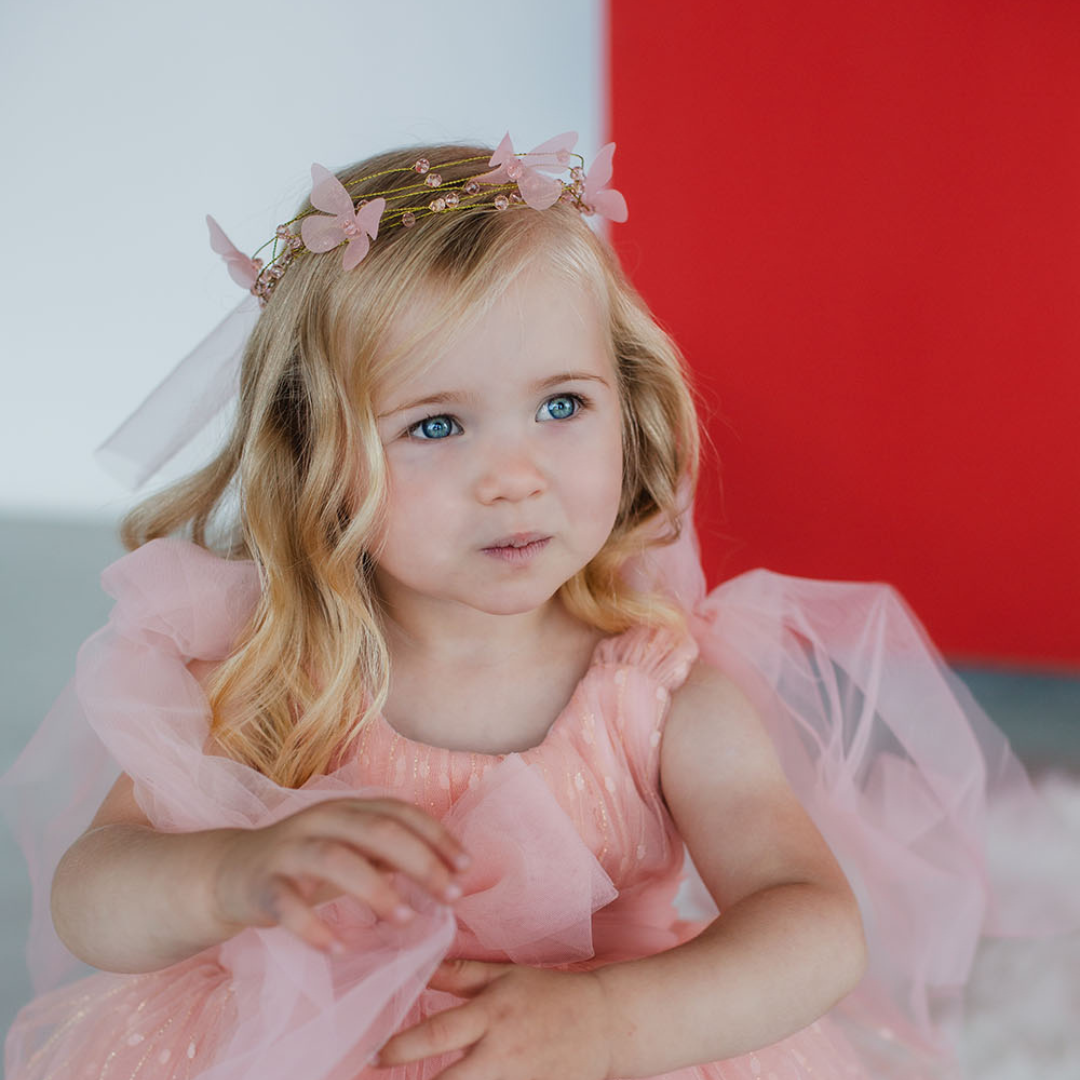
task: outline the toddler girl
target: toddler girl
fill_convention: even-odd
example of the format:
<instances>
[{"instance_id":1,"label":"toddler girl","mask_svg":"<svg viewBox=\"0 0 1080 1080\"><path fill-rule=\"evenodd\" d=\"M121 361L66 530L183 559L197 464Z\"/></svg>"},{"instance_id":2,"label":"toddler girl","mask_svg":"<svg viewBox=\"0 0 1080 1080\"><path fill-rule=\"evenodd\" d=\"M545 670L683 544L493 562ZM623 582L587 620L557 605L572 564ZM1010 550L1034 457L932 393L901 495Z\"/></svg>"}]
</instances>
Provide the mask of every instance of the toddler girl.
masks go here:
<instances>
[{"instance_id":1,"label":"toddler girl","mask_svg":"<svg viewBox=\"0 0 1080 1080\"><path fill-rule=\"evenodd\" d=\"M687 1080L947 1075L956 1005L980 933L1021 929L1047 913L986 864L982 839L990 799L1006 789L1037 813L1005 742L946 672L897 597L885 587L812 583L756 571L705 596L689 516L699 448L695 412L680 357L584 217L626 218L606 147L586 171L566 134L527 153L448 145L387 153L334 174L314 165L311 197L258 261L240 254L211 220L212 245L253 294L108 446L147 473L221 397L235 340L244 343L237 414L227 446L208 466L136 508L122 525L129 553L103 573L114 614L80 651L75 679L4 782L36 883L30 957L38 996L20 1012L5 1044L8 1080L73 1078L579 1080L660 1076ZM72 981L74 957L101 970Z\"/></svg>"}]
</instances>

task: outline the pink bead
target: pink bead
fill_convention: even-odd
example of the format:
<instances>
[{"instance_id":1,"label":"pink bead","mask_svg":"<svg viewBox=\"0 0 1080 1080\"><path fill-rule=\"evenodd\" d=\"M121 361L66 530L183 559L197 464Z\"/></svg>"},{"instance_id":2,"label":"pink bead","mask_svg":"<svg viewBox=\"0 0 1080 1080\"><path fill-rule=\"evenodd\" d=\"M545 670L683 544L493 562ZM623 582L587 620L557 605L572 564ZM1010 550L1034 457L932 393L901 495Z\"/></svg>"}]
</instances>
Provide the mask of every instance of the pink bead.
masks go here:
<instances>
[{"instance_id":1,"label":"pink bead","mask_svg":"<svg viewBox=\"0 0 1080 1080\"><path fill-rule=\"evenodd\" d=\"M510 201L514 203L520 203L524 201L523 196L517 191L513 191L510 196Z\"/></svg>"},{"instance_id":2,"label":"pink bead","mask_svg":"<svg viewBox=\"0 0 1080 1080\"><path fill-rule=\"evenodd\" d=\"M276 235L281 238L286 238L291 235L287 225L279 225L276 230Z\"/></svg>"},{"instance_id":3,"label":"pink bead","mask_svg":"<svg viewBox=\"0 0 1080 1080\"><path fill-rule=\"evenodd\" d=\"M585 178L584 170L579 166L572 168L570 175L574 181L583 181Z\"/></svg>"},{"instance_id":4,"label":"pink bead","mask_svg":"<svg viewBox=\"0 0 1080 1080\"><path fill-rule=\"evenodd\" d=\"M445 210L446 206L445 198L441 197L437 197L429 203L429 208L434 212Z\"/></svg>"},{"instance_id":5,"label":"pink bead","mask_svg":"<svg viewBox=\"0 0 1080 1080\"><path fill-rule=\"evenodd\" d=\"M252 261L256 271L260 270L264 264L262 258L256 258L252 260Z\"/></svg>"},{"instance_id":6,"label":"pink bead","mask_svg":"<svg viewBox=\"0 0 1080 1080\"><path fill-rule=\"evenodd\" d=\"M406 227L412 227L416 221L415 215L411 212L407 211L402 214L401 220L401 224Z\"/></svg>"},{"instance_id":7,"label":"pink bead","mask_svg":"<svg viewBox=\"0 0 1080 1080\"><path fill-rule=\"evenodd\" d=\"M360 230L355 221L350 220L342 224L342 229L346 236L353 237L360 235Z\"/></svg>"},{"instance_id":8,"label":"pink bead","mask_svg":"<svg viewBox=\"0 0 1080 1080\"><path fill-rule=\"evenodd\" d=\"M463 190L466 195L476 195L480 190L480 183L474 180L470 180L464 184Z\"/></svg>"},{"instance_id":9,"label":"pink bead","mask_svg":"<svg viewBox=\"0 0 1080 1080\"><path fill-rule=\"evenodd\" d=\"M506 171L509 178L513 180L518 180L523 174L524 168L519 160L514 159L506 164Z\"/></svg>"},{"instance_id":10,"label":"pink bead","mask_svg":"<svg viewBox=\"0 0 1080 1080\"><path fill-rule=\"evenodd\" d=\"M570 152L565 149L559 149L556 153L556 157L560 164L566 165L570 159Z\"/></svg>"},{"instance_id":11,"label":"pink bead","mask_svg":"<svg viewBox=\"0 0 1080 1080\"><path fill-rule=\"evenodd\" d=\"M455 192L450 192L445 197L445 203L447 207L456 207L459 205L460 199L459 195Z\"/></svg>"},{"instance_id":12,"label":"pink bead","mask_svg":"<svg viewBox=\"0 0 1080 1080\"><path fill-rule=\"evenodd\" d=\"M441 175L436 172L428 174L425 178L425 183L431 187L439 187L442 183Z\"/></svg>"},{"instance_id":13,"label":"pink bead","mask_svg":"<svg viewBox=\"0 0 1080 1080\"><path fill-rule=\"evenodd\" d=\"M298 250L302 245L302 239L298 236L293 235L289 239L289 245L292 250Z\"/></svg>"},{"instance_id":14,"label":"pink bead","mask_svg":"<svg viewBox=\"0 0 1080 1080\"><path fill-rule=\"evenodd\" d=\"M414 165L415 171L420 174L424 174L428 172L430 164L427 158L419 158Z\"/></svg>"},{"instance_id":15,"label":"pink bead","mask_svg":"<svg viewBox=\"0 0 1080 1080\"><path fill-rule=\"evenodd\" d=\"M509 204L509 200L505 194L499 194L494 199L494 205L497 210L504 210L508 208Z\"/></svg>"}]
</instances>

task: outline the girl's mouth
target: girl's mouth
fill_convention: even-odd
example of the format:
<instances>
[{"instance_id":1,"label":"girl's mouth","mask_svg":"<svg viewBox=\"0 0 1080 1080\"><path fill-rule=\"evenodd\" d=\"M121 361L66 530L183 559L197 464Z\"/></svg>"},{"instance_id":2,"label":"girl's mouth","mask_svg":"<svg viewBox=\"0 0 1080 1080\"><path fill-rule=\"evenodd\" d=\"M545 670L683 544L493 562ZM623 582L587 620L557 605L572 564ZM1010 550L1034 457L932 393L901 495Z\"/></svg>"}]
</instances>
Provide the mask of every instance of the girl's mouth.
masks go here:
<instances>
[{"instance_id":1,"label":"girl's mouth","mask_svg":"<svg viewBox=\"0 0 1080 1080\"><path fill-rule=\"evenodd\" d=\"M520 534L500 539L496 544L483 548L482 552L486 555L511 563L519 564L529 562L545 548L552 537L534 533L532 534Z\"/></svg>"}]
</instances>

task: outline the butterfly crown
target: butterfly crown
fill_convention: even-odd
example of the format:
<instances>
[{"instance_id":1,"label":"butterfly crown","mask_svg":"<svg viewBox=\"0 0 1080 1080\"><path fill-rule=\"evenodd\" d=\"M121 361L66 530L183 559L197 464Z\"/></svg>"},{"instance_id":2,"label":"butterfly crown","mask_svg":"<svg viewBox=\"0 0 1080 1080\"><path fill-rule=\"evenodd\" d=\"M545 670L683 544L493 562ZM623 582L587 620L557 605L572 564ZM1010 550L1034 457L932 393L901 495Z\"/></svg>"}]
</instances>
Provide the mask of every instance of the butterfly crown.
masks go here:
<instances>
[{"instance_id":1,"label":"butterfly crown","mask_svg":"<svg viewBox=\"0 0 1080 1080\"><path fill-rule=\"evenodd\" d=\"M435 167L423 156L410 166L379 171L343 184L330 170L313 163L310 208L277 228L275 236L248 258L234 246L214 219L207 215L212 249L223 256L231 277L265 304L291 262L306 253L324 253L342 247L342 267L350 271L363 260L380 231L395 227L413 228L423 218L464 209L501 212L520 204L542 211L561 201L588 215L596 214L620 223L627 218L626 202L621 193L609 187L615 143L609 143L600 150L586 174L583 157L572 152L578 134L569 131L543 143L527 153L515 152L508 132L486 164L489 171L445 182L437 170L485 161L487 154L448 161ZM378 178L414 172L418 181L356 196L348 190ZM387 197L396 203L388 210Z\"/></svg>"}]
</instances>

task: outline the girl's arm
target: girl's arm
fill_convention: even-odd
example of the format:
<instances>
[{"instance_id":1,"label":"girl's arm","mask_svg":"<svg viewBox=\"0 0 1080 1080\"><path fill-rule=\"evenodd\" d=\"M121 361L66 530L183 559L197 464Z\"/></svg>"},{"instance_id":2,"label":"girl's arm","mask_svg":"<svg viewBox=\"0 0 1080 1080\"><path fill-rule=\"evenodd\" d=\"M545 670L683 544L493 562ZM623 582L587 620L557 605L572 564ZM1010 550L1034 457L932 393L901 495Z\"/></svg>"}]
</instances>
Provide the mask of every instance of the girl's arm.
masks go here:
<instances>
[{"instance_id":1,"label":"girl's arm","mask_svg":"<svg viewBox=\"0 0 1080 1080\"><path fill-rule=\"evenodd\" d=\"M234 935L242 926L227 924L217 916L210 885L227 844L240 830L215 830L186 833L162 833L153 828L134 798L131 778L122 773L87 830L65 853L54 874L51 897L52 918L59 938L76 957L100 969L126 973L150 971L171 965Z\"/></svg>"},{"instance_id":2,"label":"girl's arm","mask_svg":"<svg viewBox=\"0 0 1080 1080\"><path fill-rule=\"evenodd\" d=\"M126 973L152 971L174 964L230 937L246 927L281 925L317 949L334 949L334 933L313 909L345 893L365 902L377 915L400 924L414 915L392 882L391 874L402 871L439 901L452 903L462 892L454 877L469 861L459 842L439 822L420 809L395 799L339 798L315 804L264 828L165 833L154 829L133 798L131 778L122 774L88 829L63 856L52 881L52 915L59 937L74 955L101 969Z\"/></svg>"},{"instance_id":3,"label":"girl's arm","mask_svg":"<svg viewBox=\"0 0 1080 1080\"><path fill-rule=\"evenodd\" d=\"M89 826L62 857L52 881L51 912L58 936L75 956L102 970L131 973L160 970L228 939L246 927L281 925L318 949L334 948L334 934L313 908L346 893L366 902L376 914L400 924L414 914L390 882L390 872L401 870L440 902L453 902L461 892L454 879L469 861L459 842L440 823L420 809L394 799L331 799L262 829L227 828L170 834L156 830L134 798L132 778L122 772ZM188 668L204 688L216 664L194 659Z\"/></svg>"},{"instance_id":4,"label":"girl's arm","mask_svg":"<svg viewBox=\"0 0 1080 1080\"><path fill-rule=\"evenodd\" d=\"M685 1065L728 1058L771 1044L813 1022L855 987L865 970L866 954L861 919L851 889L825 842L788 786L767 733L752 707L728 679L701 662L674 697L661 742L660 773L665 800L703 880L722 914L694 940L655 956L610 965L596 970L607 995L612 1077L650 1076Z\"/></svg>"}]
</instances>

